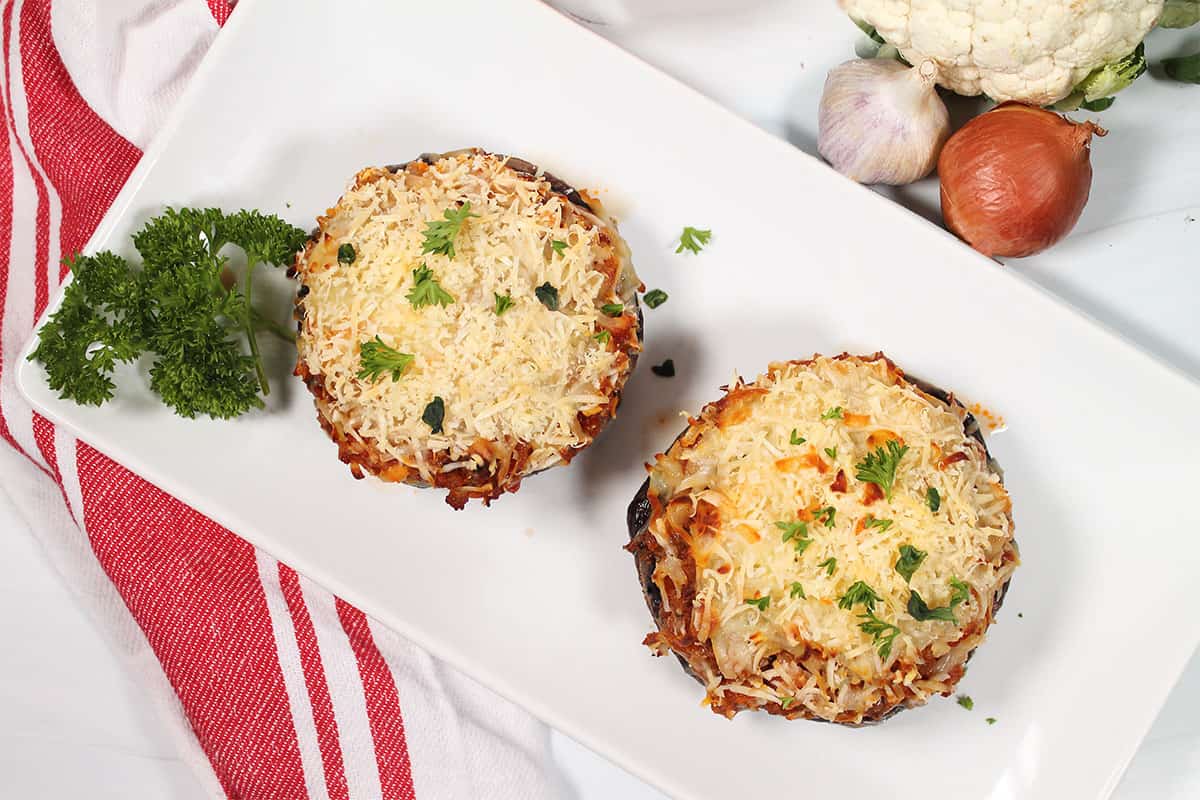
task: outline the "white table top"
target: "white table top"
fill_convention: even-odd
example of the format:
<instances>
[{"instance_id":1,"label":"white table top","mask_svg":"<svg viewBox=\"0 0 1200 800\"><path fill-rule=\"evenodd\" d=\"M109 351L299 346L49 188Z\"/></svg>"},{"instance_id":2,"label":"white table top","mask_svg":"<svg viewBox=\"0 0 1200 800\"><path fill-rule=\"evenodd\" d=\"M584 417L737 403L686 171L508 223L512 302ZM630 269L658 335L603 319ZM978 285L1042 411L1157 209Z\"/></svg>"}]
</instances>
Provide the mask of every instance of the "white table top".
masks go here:
<instances>
[{"instance_id":1,"label":"white table top","mask_svg":"<svg viewBox=\"0 0 1200 800\"><path fill-rule=\"evenodd\" d=\"M203 797L190 773L174 753L158 718L42 557L5 495L0 491L0 616L0 721L0 793L15 797L68 798ZM1173 86L1147 75L1102 118L1113 132L1095 145L1093 197L1075 235L1046 254L1011 266L1193 377L1200 380L1200 264L1200 158L1193 146L1200 138L1200 88ZM677 14L620 28L598 28L604 35L767 129L811 152L815 149L815 104L828 67L852 56L854 32L849 24L807 3L760 0L733 14ZM1200 706L1200 657L1194 657L1115 794L1119 800L1200 798L1200 722L1192 712ZM564 737L555 736L555 752L580 800L662 798L661 794ZM1200 42L1199 30L1187 33L1158 32L1147 45L1151 62ZM936 214L936 187L929 182L897 193L902 202L927 215Z\"/></svg>"}]
</instances>

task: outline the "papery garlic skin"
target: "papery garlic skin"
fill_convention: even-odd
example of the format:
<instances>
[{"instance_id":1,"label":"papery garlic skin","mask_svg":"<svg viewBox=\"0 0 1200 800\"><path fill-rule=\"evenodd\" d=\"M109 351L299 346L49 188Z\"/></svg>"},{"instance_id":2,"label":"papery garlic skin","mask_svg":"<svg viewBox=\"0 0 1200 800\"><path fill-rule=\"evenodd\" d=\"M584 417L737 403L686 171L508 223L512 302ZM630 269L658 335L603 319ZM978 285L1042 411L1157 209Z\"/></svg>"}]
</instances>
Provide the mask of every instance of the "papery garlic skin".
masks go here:
<instances>
[{"instance_id":1,"label":"papery garlic skin","mask_svg":"<svg viewBox=\"0 0 1200 800\"><path fill-rule=\"evenodd\" d=\"M819 108L818 152L839 172L863 184L904 185L923 178L933 171L942 147L950 133L949 113L935 89L937 69L931 60L914 69L892 59L856 59L834 68L828 75Z\"/></svg>"}]
</instances>

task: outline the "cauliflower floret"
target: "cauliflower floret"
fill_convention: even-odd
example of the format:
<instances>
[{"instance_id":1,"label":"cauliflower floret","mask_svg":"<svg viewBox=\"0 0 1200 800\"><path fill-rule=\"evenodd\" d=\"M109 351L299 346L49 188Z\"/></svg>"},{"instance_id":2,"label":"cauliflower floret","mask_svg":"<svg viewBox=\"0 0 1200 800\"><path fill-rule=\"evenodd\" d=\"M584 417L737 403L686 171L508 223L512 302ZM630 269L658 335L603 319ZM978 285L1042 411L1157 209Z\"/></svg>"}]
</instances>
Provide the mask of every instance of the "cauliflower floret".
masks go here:
<instances>
[{"instance_id":1,"label":"cauliflower floret","mask_svg":"<svg viewBox=\"0 0 1200 800\"><path fill-rule=\"evenodd\" d=\"M934 59L939 68L938 83L961 95L985 94L998 102L1013 100L1045 106L1063 99L1095 69L1130 54L1159 20L1164 8L1164 0L838 0L850 17L869 23L912 64Z\"/></svg>"}]
</instances>

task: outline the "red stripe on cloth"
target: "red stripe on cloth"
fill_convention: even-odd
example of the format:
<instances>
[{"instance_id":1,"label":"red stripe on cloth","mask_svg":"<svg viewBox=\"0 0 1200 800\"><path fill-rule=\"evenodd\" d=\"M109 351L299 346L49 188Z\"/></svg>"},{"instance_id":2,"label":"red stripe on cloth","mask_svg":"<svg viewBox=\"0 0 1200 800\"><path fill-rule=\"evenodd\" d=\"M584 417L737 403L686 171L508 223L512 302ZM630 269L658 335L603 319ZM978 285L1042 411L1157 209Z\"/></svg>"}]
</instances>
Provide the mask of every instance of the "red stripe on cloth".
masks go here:
<instances>
[{"instance_id":1,"label":"red stripe on cloth","mask_svg":"<svg viewBox=\"0 0 1200 800\"><path fill-rule=\"evenodd\" d=\"M374 744L383 800L415 800L412 771L395 680L373 639L365 614L339 598L335 598L339 619L354 652L365 695L369 724Z\"/></svg>"},{"instance_id":2,"label":"red stripe on cloth","mask_svg":"<svg viewBox=\"0 0 1200 800\"><path fill-rule=\"evenodd\" d=\"M81 250L141 157L141 152L106 123L91 109L76 89L54 45L50 20L50 0L26 0L22 8L20 46L26 96L29 110L29 127L34 153L61 202L60 249L64 255ZM60 266L59 278L65 277L68 268ZM45 303L39 300L38 315ZM39 263L44 263L42 257L39 243Z\"/></svg>"},{"instance_id":3,"label":"red stripe on cloth","mask_svg":"<svg viewBox=\"0 0 1200 800\"><path fill-rule=\"evenodd\" d=\"M35 412L33 414L32 425L35 441L42 455L52 472L52 476L61 489L63 484L56 457L55 436L55 430L53 424L43 417Z\"/></svg>"},{"instance_id":4,"label":"red stripe on cloth","mask_svg":"<svg viewBox=\"0 0 1200 800\"><path fill-rule=\"evenodd\" d=\"M292 568L280 563L278 570L281 590L289 609L294 629L323 764L327 791L332 800L348 800L349 796L338 732L338 726L327 684L315 630L302 593L298 575Z\"/></svg>"},{"instance_id":5,"label":"red stripe on cloth","mask_svg":"<svg viewBox=\"0 0 1200 800\"><path fill-rule=\"evenodd\" d=\"M232 10L232 4L226 0L208 0L207 2L209 9L217 24L223 26L228 19Z\"/></svg>"},{"instance_id":6,"label":"red stripe on cloth","mask_svg":"<svg viewBox=\"0 0 1200 800\"><path fill-rule=\"evenodd\" d=\"M49 229L49 198L47 188L18 134L13 108L11 75L12 71L11 54L13 3L9 2L5 7L3 18L3 42L6 67L5 73L6 95L9 99L6 110L9 125L13 133L13 137L26 165L37 195L34 278L35 294L35 317L40 316L47 304L49 289L45 269L41 268L48 260ZM22 57L22 70L26 64Z\"/></svg>"},{"instance_id":7,"label":"red stripe on cloth","mask_svg":"<svg viewBox=\"0 0 1200 800\"><path fill-rule=\"evenodd\" d=\"M227 795L240 800L306 797L306 792L298 745L265 598L252 546L81 442L77 456L86 531L95 554L151 645Z\"/></svg>"}]
</instances>

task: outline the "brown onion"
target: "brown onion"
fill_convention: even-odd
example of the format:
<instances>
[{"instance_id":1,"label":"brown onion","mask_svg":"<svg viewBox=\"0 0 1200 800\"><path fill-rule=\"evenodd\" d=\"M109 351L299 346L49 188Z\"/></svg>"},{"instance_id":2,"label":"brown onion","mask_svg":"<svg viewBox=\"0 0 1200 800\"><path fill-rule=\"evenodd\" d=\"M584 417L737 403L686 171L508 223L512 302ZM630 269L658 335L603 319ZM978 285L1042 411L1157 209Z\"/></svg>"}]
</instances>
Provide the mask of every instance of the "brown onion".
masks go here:
<instances>
[{"instance_id":1,"label":"brown onion","mask_svg":"<svg viewBox=\"0 0 1200 800\"><path fill-rule=\"evenodd\" d=\"M988 256L1025 257L1039 252L1061 240L1075 226L1089 197L1091 184L1090 143L1093 135L1105 136L1106 131L1091 122L1075 123L1055 113L1035 107L1009 101L971 121L947 140L937 164L941 183L941 206L946 226L973 247Z\"/></svg>"}]
</instances>

